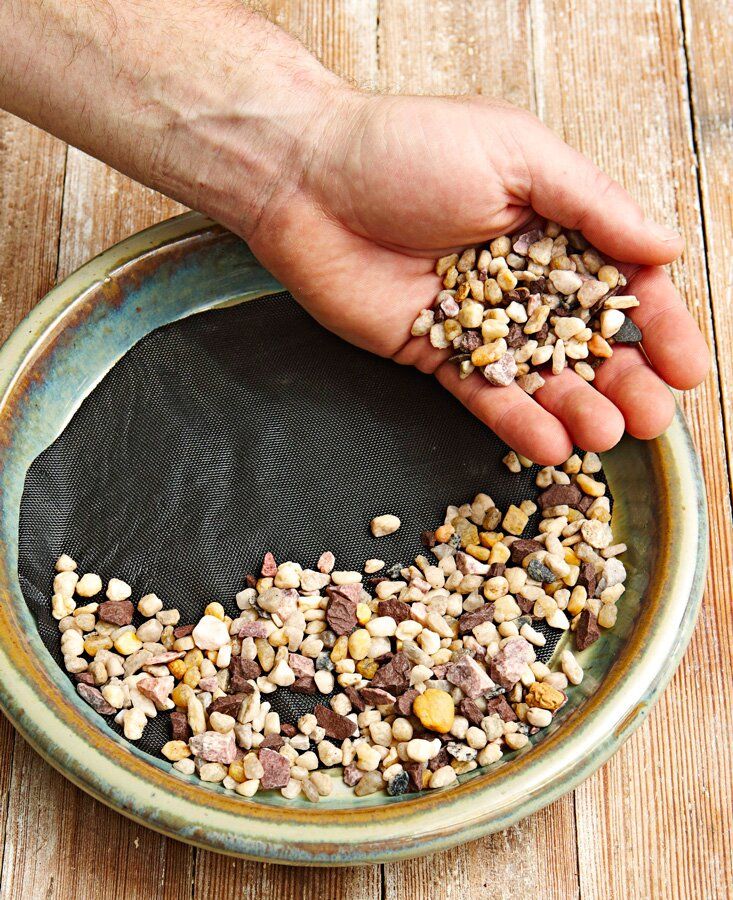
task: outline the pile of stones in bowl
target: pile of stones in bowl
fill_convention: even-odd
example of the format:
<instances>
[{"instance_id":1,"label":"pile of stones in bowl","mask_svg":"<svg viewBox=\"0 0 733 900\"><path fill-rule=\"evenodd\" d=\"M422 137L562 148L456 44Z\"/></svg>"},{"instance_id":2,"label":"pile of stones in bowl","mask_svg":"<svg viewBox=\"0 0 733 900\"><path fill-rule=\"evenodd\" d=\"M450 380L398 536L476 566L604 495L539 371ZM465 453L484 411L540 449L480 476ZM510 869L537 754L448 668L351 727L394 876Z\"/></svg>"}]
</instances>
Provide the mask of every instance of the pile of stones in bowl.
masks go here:
<instances>
[{"instance_id":1,"label":"pile of stones in bowl","mask_svg":"<svg viewBox=\"0 0 733 900\"><path fill-rule=\"evenodd\" d=\"M614 542L606 484L594 477L602 467L597 455L573 456L560 468L546 467L537 474L538 497L500 511L485 492L462 506L449 506L442 525L421 535L425 551L410 564L387 571L381 559L369 559L360 571L337 570L333 554L325 551L312 569L266 554L259 575L250 575L228 611L221 602L211 602L196 624L180 624L180 613L152 593L138 599L136 627L131 586L111 577L102 598L103 580L95 573L78 574L76 562L66 554L57 559L51 610L58 622L65 668L75 678L79 695L100 714L113 717L130 741L140 740L148 722L160 714L170 717L170 739L161 750L175 770L250 797L260 790L279 790L287 799L302 796L314 802L331 793L334 781L325 770L341 766L343 780L360 796L384 790L391 795L450 786L463 774L498 761L506 751L521 750L538 730L547 728L567 700L568 685L580 685L584 672L570 645L582 652L614 625L627 574L619 558L627 546ZM282 722L267 697L280 689L321 699L294 724ZM555 672L535 656L547 639L536 626L541 622L567 633ZM399 518L382 514L371 521L373 537L383 538L400 528ZM540 510L538 534L527 535L528 518ZM511 453L504 461L512 471L523 464Z\"/></svg>"},{"instance_id":2,"label":"pile of stones in bowl","mask_svg":"<svg viewBox=\"0 0 733 900\"><path fill-rule=\"evenodd\" d=\"M624 312L640 304L635 296L622 293L627 283L625 276L592 248L578 231L564 231L557 223L549 222L513 237L501 235L484 248L472 248L437 259L435 270L443 285L431 309L422 309L411 328L414 336L427 335L435 348L452 350L451 360L459 366L461 379L467 377L478 368L491 385L506 386L515 381L531 395L546 383L541 371L559 375L567 365L586 381L594 381L596 367L612 356L614 343L640 343L643 334Z\"/></svg>"}]
</instances>

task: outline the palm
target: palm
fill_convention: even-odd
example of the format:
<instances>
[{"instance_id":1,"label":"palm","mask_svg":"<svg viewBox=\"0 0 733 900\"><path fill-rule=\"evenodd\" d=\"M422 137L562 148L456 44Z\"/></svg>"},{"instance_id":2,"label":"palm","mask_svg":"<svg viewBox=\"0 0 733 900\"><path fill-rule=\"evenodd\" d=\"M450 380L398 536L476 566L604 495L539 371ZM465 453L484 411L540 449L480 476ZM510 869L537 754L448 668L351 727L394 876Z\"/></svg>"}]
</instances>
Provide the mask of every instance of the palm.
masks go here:
<instances>
[{"instance_id":1,"label":"palm","mask_svg":"<svg viewBox=\"0 0 733 900\"><path fill-rule=\"evenodd\" d=\"M593 388L567 369L530 398L517 385L493 388L477 374L461 382L445 351L434 350L425 338L410 338L410 327L419 310L431 304L440 285L433 271L434 257L518 229L538 212L571 227L580 226L597 247L624 257L623 239L613 232L605 236L579 204L561 195L562 182L580 176L571 169L581 159L524 112L483 101L393 97L371 98L360 106L346 134L334 142L323 165L307 173L302 190L277 208L251 241L255 252L321 324L358 346L430 372L508 443L537 462L558 462L568 456L573 442L588 449L604 450L616 443L625 427L642 438L662 432L672 416L673 402L664 381L676 387L690 387L705 375L708 357L700 336L662 269L631 265L624 268L642 304L634 318L645 331L644 349L654 369L637 348L621 347L599 371ZM680 339L695 343L699 365L683 369L678 361ZM551 161L539 175L536 160L553 153L552 140L562 146L566 158ZM665 262L664 254L635 247L638 261ZM590 168L608 194L621 189ZM668 307L667 317L656 315Z\"/></svg>"}]
</instances>

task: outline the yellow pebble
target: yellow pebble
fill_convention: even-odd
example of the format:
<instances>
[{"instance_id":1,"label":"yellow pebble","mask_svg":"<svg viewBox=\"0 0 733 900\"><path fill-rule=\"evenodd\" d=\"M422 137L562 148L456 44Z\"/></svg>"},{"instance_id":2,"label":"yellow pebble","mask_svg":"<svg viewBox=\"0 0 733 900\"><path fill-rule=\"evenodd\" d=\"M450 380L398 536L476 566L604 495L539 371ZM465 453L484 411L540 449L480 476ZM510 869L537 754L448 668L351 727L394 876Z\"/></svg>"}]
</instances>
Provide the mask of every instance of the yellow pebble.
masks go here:
<instances>
[{"instance_id":1,"label":"yellow pebble","mask_svg":"<svg viewBox=\"0 0 733 900\"><path fill-rule=\"evenodd\" d=\"M604 496L606 489L605 484L604 484L593 479L587 475L581 473L576 476L576 483L586 495L596 497Z\"/></svg>"},{"instance_id":2,"label":"yellow pebble","mask_svg":"<svg viewBox=\"0 0 733 900\"><path fill-rule=\"evenodd\" d=\"M377 662L372 659L363 659L358 662L356 666L357 672L367 679L373 678L376 672L379 667Z\"/></svg>"},{"instance_id":3,"label":"yellow pebble","mask_svg":"<svg viewBox=\"0 0 733 900\"><path fill-rule=\"evenodd\" d=\"M244 764L243 759L237 759L229 765L228 774L232 779L238 783L241 783L247 780L244 769Z\"/></svg>"},{"instance_id":4,"label":"yellow pebble","mask_svg":"<svg viewBox=\"0 0 733 900\"><path fill-rule=\"evenodd\" d=\"M357 604L356 613L357 619L360 624L366 624L371 618L372 614L371 610L367 604L363 603Z\"/></svg>"},{"instance_id":5,"label":"yellow pebble","mask_svg":"<svg viewBox=\"0 0 733 900\"><path fill-rule=\"evenodd\" d=\"M530 687L527 693L526 698L527 704L535 707L554 711L564 704L566 699L564 694L550 685L539 682L534 682Z\"/></svg>"},{"instance_id":6,"label":"yellow pebble","mask_svg":"<svg viewBox=\"0 0 733 900\"><path fill-rule=\"evenodd\" d=\"M339 662L346 658L348 647L348 639L346 635L341 635L336 641L330 655L330 658L333 663Z\"/></svg>"},{"instance_id":7,"label":"yellow pebble","mask_svg":"<svg viewBox=\"0 0 733 900\"><path fill-rule=\"evenodd\" d=\"M454 533L454 529L452 525L448 524L444 524L436 529L435 534L436 541L439 543L444 543L448 542Z\"/></svg>"},{"instance_id":8,"label":"yellow pebble","mask_svg":"<svg viewBox=\"0 0 733 900\"><path fill-rule=\"evenodd\" d=\"M97 635L90 635L84 642L84 650L89 656L94 657L99 650L104 649L110 649L112 646L112 639L107 635Z\"/></svg>"},{"instance_id":9,"label":"yellow pebble","mask_svg":"<svg viewBox=\"0 0 733 900\"><path fill-rule=\"evenodd\" d=\"M453 724L455 716L455 709L452 696L445 691L429 688L415 699L413 705L413 711L425 728L441 733L449 732Z\"/></svg>"},{"instance_id":10,"label":"yellow pebble","mask_svg":"<svg viewBox=\"0 0 733 900\"><path fill-rule=\"evenodd\" d=\"M133 630L121 634L114 643L115 650L123 656L128 656L142 648L142 642Z\"/></svg>"},{"instance_id":11,"label":"yellow pebble","mask_svg":"<svg viewBox=\"0 0 733 900\"><path fill-rule=\"evenodd\" d=\"M186 652L186 653L182 660L186 669L194 667L200 667L203 661L203 655L201 649L195 648Z\"/></svg>"},{"instance_id":12,"label":"yellow pebble","mask_svg":"<svg viewBox=\"0 0 733 900\"><path fill-rule=\"evenodd\" d=\"M161 749L162 754L168 759L172 761L176 761L189 757L191 752L186 742L179 740L172 740L163 745Z\"/></svg>"},{"instance_id":13,"label":"yellow pebble","mask_svg":"<svg viewBox=\"0 0 733 900\"><path fill-rule=\"evenodd\" d=\"M486 546L468 545L466 548L466 553L470 555L474 558L482 562L488 561L490 555L490 551Z\"/></svg>"},{"instance_id":14,"label":"yellow pebble","mask_svg":"<svg viewBox=\"0 0 733 900\"><path fill-rule=\"evenodd\" d=\"M348 650L351 658L358 661L367 657L371 643L371 636L366 629L357 629L348 637Z\"/></svg>"},{"instance_id":15,"label":"yellow pebble","mask_svg":"<svg viewBox=\"0 0 733 900\"><path fill-rule=\"evenodd\" d=\"M188 668L183 679L183 683L195 689L201 679L201 673L198 667L193 666Z\"/></svg>"},{"instance_id":16,"label":"yellow pebble","mask_svg":"<svg viewBox=\"0 0 733 900\"><path fill-rule=\"evenodd\" d=\"M504 534L500 532L480 532L480 538L481 544L485 547L492 548L504 538Z\"/></svg>"},{"instance_id":17,"label":"yellow pebble","mask_svg":"<svg viewBox=\"0 0 733 900\"><path fill-rule=\"evenodd\" d=\"M170 672L175 678L179 680L183 678L187 669L186 665L182 659L177 659L168 664L168 668Z\"/></svg>"},{"instance_id":18,"label":"yellow pebble","mask_svg":"<svg viewBox=\"0 0 733 900\"><path fill-rule=\"evenodd\" d=\"M580 565L580 561L571 548L566 548L564 556L565 562L570 565Z\"/></svg>"},{"instance_id":19,"label":"yellow pebble","mask_svg":"<svg viewBox=\"0 0 733 900\"><path fill-rule=\"evenodd\" d=\"M213 616L222 621L224 621L225 617L225 611L221 603L215 602L211 602L205 609L204 614Z\"/></svg>"},{"instance_id":20,"label":"yellow pebble","mask_svg":"<svg viewBox=\"0 0 733 900\"><path fill-rule=\"evenodd\" d=\"M190 697L194 696L194 691L190 686L184 683L180 683L172 690L171 698L177 707L185 709L187 708Z\"/></svg>"}]
</instances>

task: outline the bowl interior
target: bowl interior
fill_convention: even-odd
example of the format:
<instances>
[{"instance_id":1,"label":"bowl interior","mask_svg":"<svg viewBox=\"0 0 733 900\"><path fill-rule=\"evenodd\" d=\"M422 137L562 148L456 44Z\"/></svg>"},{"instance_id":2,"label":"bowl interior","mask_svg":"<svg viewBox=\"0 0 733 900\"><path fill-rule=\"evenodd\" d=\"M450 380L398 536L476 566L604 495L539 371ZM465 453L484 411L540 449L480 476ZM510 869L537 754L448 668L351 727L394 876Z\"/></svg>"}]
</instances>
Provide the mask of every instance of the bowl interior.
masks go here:
<instances>
[{"instance_id":1,"label":"bowl interior","mask_svg":"<svg viewBox=\"0 0 733 900\"><path fill-rule=\"evenodd\" d=\"M462 787L424 797L356 796L335 777L333 795L315 807L305 801L288 801L271 792L246 801L168 770L170 765L146 755L113 732L78 696L44 647L18 585L18 513L26 473L34 458L58 437L87 394L130 347L155 328L196 313L277 292L281 287L259 266L241 241L198 217L184 216L135 237L72 275L37 308L8 342L0 359L0 456L2 460L2 492L0 496L0 625L11 638L0 643L0 655L13 670L18 690L10 690L7 678L0 689L1 705L36 747L72 779L106 801L164 831L207 846L254 856L317 862L318 852L302 841L333 842L324 858L342 860L383 858L387 851L411 855L411 840L424 839L420 850L437 849L425 836L434 831L440 841L497 829L557 797L599 764L637 724L669 675L688 639L699 599L704 557L704 500L685 428L679 416L665 437L649 444L626 437L603 461L614 499L613 534L629 548L624 560L629 576L616 627L578 656L586 672L582 684L569 690L569 702L532 745L490 767L462 777ZM141 799L152 787L170 807L159 815ZM198 806L200 822L210 822L209 833L193 829L182 809ZM97 771L85 775L82 748L101 754ZM271 836L264 850L256 834L267 834L273 823L283 826L280 843ZM341 810L365 814L348 820L355 833L338 832ZM77 731L81 745L68 747L69 729ZM674 556L683 540L697 552ZM379 807L386 810L382 825L369 814ZM376 849L362 850L368 834ZM404 849L393 850L400 838Z\"/></svg>"}]
</instances>

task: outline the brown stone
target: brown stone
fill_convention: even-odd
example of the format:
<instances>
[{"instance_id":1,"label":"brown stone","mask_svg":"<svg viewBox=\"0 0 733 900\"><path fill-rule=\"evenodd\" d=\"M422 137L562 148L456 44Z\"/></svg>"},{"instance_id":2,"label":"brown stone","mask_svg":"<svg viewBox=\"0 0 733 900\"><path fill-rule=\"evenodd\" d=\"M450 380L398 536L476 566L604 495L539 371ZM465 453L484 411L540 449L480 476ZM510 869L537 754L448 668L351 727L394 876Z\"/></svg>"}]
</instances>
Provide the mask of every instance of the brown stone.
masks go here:
<instances>
[{"instance_id":1,"label":"brown stone","mask_svg":"<svg viewBox=\"0 0 733 900\"><path fill-rule=\"evenodd\" d=\"M487 621L493 621L494 611L494 603L487 603L473 612L462 614L458 620L459 633L462 635L469 633L477 626Z\"/></svg>"},{"instance_id":2,"label":"brown stone","mask_svg":"<svg viewBox=\"0 0 733 900\"><path fill-rule=\"evenodd\" d=\"M491 678L502 687L508 690L516 684L527 666L535 657L534 651L531 644L521 637L516 637L507 641L502 648L491 660L490 669Z\"/></svg>"},{"instance_id":3,"label":"brown stone","mask_svg":"<svg viewBox=\"0 0 733 900\"><path fill-rule=\"evenodd\" d=\"M361 698L359 691L355 688L351 686L345 687L343 692L347 696L351 703L353 708L358 712L364 711L366 705L365 701Z\"/></svg>"},{"instance_id":4,"label":"brown stone","mask_svg":"<svg viewBox=\"0 0 733 900\"><path fill-rule=\"evenodd\" d=\"M426 769L425 763L411 761L407 761L402 763L404 769L407 773L409 777L411 787L413 791L421 791L423 788L423 780Z\"/></svg>"},{"instance_id":5,"label":"brown stone","mask_svg":"<svg viewBox=\"0 0 733 900\"><path fill-rule=\"evenodd\" d=\"M237 693L223 696L212 700L207 710L208 713L217 712L232 716L236 718L242 703L249 694L252 694L254 689L249 685L245 686L250 690L245 690Z\"/></svg>"},{"instance_id":6,"label":"brown stone","mask_svg":"<svg viewBox=\"0 0 733 900\"><path fill-rule=\"evenodd\" d=\"M101 603L98 609L98 616L100 620L120 626L129 625L132 621L134 611L132 602L128 600L120 601L112 601L108 600Z\"/></svg>"},{"instance_id":7,"label":"brown stone","mask_svg":"<svg viewBox=\"0 0 733 900\"><path fill-rule=\"evenodd\" d=\"M191 730L188 721L186 712L179 710L175 710L170 713L171 733L171 739L175 741L182 741L187 742L191 736Z\"/></svg>"},{"instance_id":8,"label":"brown stone","mask_svg":"<svg viewBox=\"0 0 733 900\"><path fill-rule=\"evenodd\" d=\"M356 609L357 605L357 601L341 594L335 593L331 595L331 599L326 612L326 617L331 630L338 635L348 635L356 628L357 624Z\"/></svg>"},{"instance_id":9,"label":"brown stone","mask_svg":"<svg viewBox=\"0 0 733 900\"><path fill-rule=\"evenodd\" d=\"M428 767L431 772L436 771L437 769L450 764L451 758L444 746L437 754L428 761Z\"/></svg>"},{"instance_id":10,"label":"brown stone","mask_svg":"<svg viewBox=\"0 0 733 900\"><path fill-rule=\"evenodd\" d=\"M588 597L594 597L597 584L597 578L595 569L592 563L581 563L577 584L585 588L587 592Z\"/></svg>"},{"instance_id":11,"label":"brown stone","mask_svg":"<svg viewBox=\"0 0 733 900\"><path fill-rule=\"evenodd\" d=\"M106 701L98 688L83 682L77 682L77 691L81 698L97 712L102 715L114 715L118 711Z\"/></svg>"},{"instance_id":12,"label":"brown stone","mask_svg":"<svg viewBox=\"0 0 733 900\"><path fill-rule=\"evenodd\" d=\"M487 700L487 706L486 715L498 714L504 722L516 721L519 719L511 706L503 695L498 696Z\"/></svg>"},{"instance_id":13,"label":"brown stone","mask_svg":"<svg viewBox=\"0 0 733 900\"><path fill-rule=\"evenodd\" d=\"M526 556L530 554L544 549L543 545L536 541L529 539L517 539L511 543L510 549L511 553L511 561L516 565L520 565Z\"/></svg>"},{"instance_id":14,"label":"brown stone","mask_svg":"<svg viewBox=\"0 0 733 900\"><path fill-rule=\"evenodd\" d=\"M274 555L270 552L265 553L261 569L261 576L267 578L273 578L277 573L277 564Z\"/></svg>"},{"instance_id":15,"label":"brown stone","mask_svg":"<svg viewBox=\"0 0 733 900\"><path fill-rule=\"evenodd\" d=\"M236 757L236 744L233 730L225 734L214 731L207 731L189 738L189 746L193 754L208 762L217 762L227 764L232 763Z\"/></svg>"},{"instance_id":16,"label":"brown stone","mask_svg":"<svg viewBox=\"0 0 733 900\"><path fill-rule=\"evenodd\" d=\"M396 696L407 690L409 686L409 674L411 667L409 660L404 653L398 652L389 662L378 669L371 682L371 687L383 688Z\"/></svg>"},{"instance_id":17,"label":"brown stone","mask_svg":"<svg viewBox=\"0 0 733 900\"><path fill-rule=\"evenodd\" d=\"M324 729L326 736L339 740L343 740L353 736L357 730L357 724L350 719L335 712L331 709L321 704L315 706L314 711L318 724Z\"/></svg>"},{"instance_id":18,"label":"brown stone","mask_svg":"<svg viewBox=\"0 0 733 900\"><path fill-rule=\"evenodd\" d=\"M576 648L581 651L592 645L600 636L600 628L597 621L597 618L589 608L585 608L581 612L578 619L575 631L575 640Z\"/></svg>"},{"instance_id":19,"label":"brown stone","mask_svg":"<svg viewBox=\"0 0 733 900\"><path fill-rule=\"evenodd\" d=\"M378 607L378 615L392 617L395 621L399 623L410 618L410 610L409 605L401 601L395 599L379 600Z\"/></svg>"},{"instance_id":20,"label":"brown stone","mask_svg":"<svg viewBox=\"0 0 733 900\"><path fill-rule=\"evenodd\" d=\"M268 634L268 630L266 624L262 621L256 621L252 622L245 622L240 628L238 636L241 638L247 637L258 638L266 638Z\"/></svg>"},{"instance_id":21,"label":"brown stone","mask_svg":"<svg viewBox=\"0 0 733 900\"><path fill-rule=\"evenodd\" d=\"M542 510L556 506L566 505L572 508L577 508L582 496L581 490L574 484L565 485L559 484L553 484L541 493L538 498L538 504Z\"/></svg>"},{"instance_id":22,"label":"brown stone","mask_svg":"<svg viewBox=\"0 0 733 900\"><path fill-rule=\"evenodd\" d=\"M396 706L396 710L403 716L409 716L412 712L413 703L418 695L418 691L414 689L409 689L397 697Z\"/></svg>"},{"instance_id":23,"label":"brown stone","mask_svg":"<svg viewBox=\"0 0 733 900\"><path fill-rule=\"evenodd\" d=\"M309 677L313 677L315 673L314 660L297 653L289 653L288 660L288 664L293 671L297 678Z\"/></svg>"},{"instance_id":24,"label":"brown stone","mask_svg":"<svg viewBox=\"0 0 733 900\"><path fill-rule=\"evenodd\" d=\"M187 636L191 634L195 626L191 624L192 625L184 625L176 627L173 632L174 639L179 639Z\"/></svg>"},{"instance_id":25,"label":"brown stone","mask_svg":"<svg viewBox=\"0 0 733 900\"><path fill-rule=\"evenodd\" d=\"M251 685L247 684L249 679L256 679L261 673L261 669L257 662L253 660L248 660L238 657L232 657L229 668L230 679L229 680L229 691L234 694L244 691L248 693L252 691Z\"/></svg>"},{"instance_id":26,"label":"brown stone","mask_svg":"<svg viewBox=\"0 0 733 900\"><path fill-rule=\"evenodd\" d=\"M314 677L307 676L305 677L297 678L295 682L290 687L291 690L297 693L301 693L309 695L314 695L317 691L317 689Z\"/></svg>"},{"instance_id":27,"label":"brown stone","mask_svg":"<svg viewBox=\"0 0 733 900\"><path fill-rule=\"evenodd\" d=\"M467 698L462 700L459 706L459 713L466 718L472 726L479 726L485 715L473 700Z\"/></svg>"},{"instance_id":28,"label":"brown stone","mask_svg":"<svg viewBox=\"0 0 733 900\"><path fill-rule=\"evenodd\" d=\"M348 786L353 787L359 782L365 773L353 763L344 767L342 775L344 783Z\"/></svg>"},{"instance_id":29,"label":"brown stone","mask_svg":"<svg viewBox=\"0 0 733 900\"><path fill-rule=\"evenodd\" d=\"M378 688L366 687L361 689L361 697L366 704L373 706L381 706L394 704L396 700L395 696L388 692Z\"/></svg>"}]
</instances>

